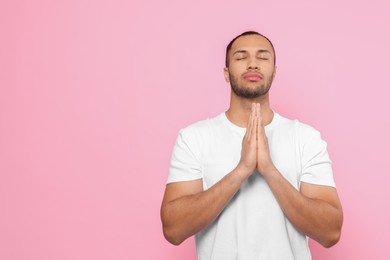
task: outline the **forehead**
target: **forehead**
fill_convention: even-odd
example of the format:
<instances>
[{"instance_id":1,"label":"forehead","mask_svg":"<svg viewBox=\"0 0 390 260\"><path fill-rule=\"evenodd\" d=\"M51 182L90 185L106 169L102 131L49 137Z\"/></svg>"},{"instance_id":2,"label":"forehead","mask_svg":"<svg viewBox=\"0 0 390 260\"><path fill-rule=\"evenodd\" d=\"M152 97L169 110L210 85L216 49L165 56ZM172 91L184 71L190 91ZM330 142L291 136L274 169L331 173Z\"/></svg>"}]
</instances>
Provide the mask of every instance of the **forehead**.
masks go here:
<instances>
[{"instance_id":1,"label":"forehead","mask_svg":"<svg viewBox=\"0 0 390 260\"><path fill-rule=\"evenodd\" d=\"M246 35L240 37L234 41L234 42L231 49L231 54L239 50L252 51L263 50L267 50L271 53L273 54L273 50L271 45L267 39L259 35Z\"/></svg>"}]
</instances>

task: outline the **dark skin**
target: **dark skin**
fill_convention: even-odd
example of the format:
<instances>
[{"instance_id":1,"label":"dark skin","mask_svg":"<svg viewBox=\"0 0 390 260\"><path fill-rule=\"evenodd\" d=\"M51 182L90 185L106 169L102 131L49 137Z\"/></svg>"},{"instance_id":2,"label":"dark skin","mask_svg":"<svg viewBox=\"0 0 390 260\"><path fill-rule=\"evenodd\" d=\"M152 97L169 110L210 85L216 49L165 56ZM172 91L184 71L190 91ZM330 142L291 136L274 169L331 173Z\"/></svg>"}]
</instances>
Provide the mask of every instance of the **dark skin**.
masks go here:
<instances>
[{"instance_id":1,"label":"dark skin","mask_svg":"<svg viewBox=\"0 0 390 260\"><path fill-rule=\"evenodd\" d=\"M299 190L295 189L283 176L274 165L270 156L267 138L263 127L271 122L274 114L269 103L269 91L255 98L248 98L240 96L232 92L230 106L226 114L229 120L236 125L247 128L242 144L241 158L236 168L209 189L204 191L201 179L167 184L161 208L161 216L164 234L167 240L173 244L178 245L186 239L202 230L216 219L246 179L253 174L261 174L269 186L284 213L297 230L317 241L325 247L329 247L337 243L340 237L343 218L342 208L335 188L302 182ZM271 46L265 38L257 35L247 35L237 39L232 46L229 56L230 61L229 67L224 70L225 78L229 83L232 78L236 81L238 87L250 92L269 88L276 71L273 59L273 51ZM270 56L266 59L259 55L260 51ZM249 71L252 76L247 76ZM262 76L256 77L256 73Z\"/></svg>"}]
</instances>

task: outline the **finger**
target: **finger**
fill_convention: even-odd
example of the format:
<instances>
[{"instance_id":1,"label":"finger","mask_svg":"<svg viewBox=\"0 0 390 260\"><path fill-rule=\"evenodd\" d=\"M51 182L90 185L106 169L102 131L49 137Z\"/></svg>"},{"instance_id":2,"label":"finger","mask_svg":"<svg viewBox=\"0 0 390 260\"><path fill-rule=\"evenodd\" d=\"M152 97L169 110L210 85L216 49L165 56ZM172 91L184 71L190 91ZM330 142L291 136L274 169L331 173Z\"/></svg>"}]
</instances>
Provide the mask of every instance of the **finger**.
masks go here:
<instances>
[{"instance_id":1,"label":"finger","mask_svg":"<svg viewBox=\"0 0 390 260\"><path fill-rule=\"evenodd\" d=\"M261 136L262 126L262 117L260 116L259 115L256 126L257 130L257 140L260 140Z\"/></svg>"},{"instance_id":2,"label":"finger","mask_svg":"<svg viewBox=\"0 0 390 260\"><path fill-rule=\"evenodd\" d=\"M255 116L254 119L253 126L252 124L251 136L251 140L255 141L257 140L257 136L258 122L259 121L257 116Z\"/></svg>"},{"instance_id":3,"label":"finger","mask_svg":"<svg viewBox=\"0 0 390 260\"><path fill-rule=\"evenodd\" d=\"M259 118L259 122L258 122L260 127L259 128L260 132L259 130L259 134L265 133L264 132L263 119L261 115L261 107L260 103L257 103L256 110L256 112Z\"/></svg>"},{"instance_id":4,"label":"finger","mask_svg":"<svg viewBox=\"0 0 390 260\"><path fill-rule=\"evenodd\" d=\"M258 146L262 147L267 146L267 138L265 132L264 126L262 124L262 119L261 117L258 123L258 127L259 131L258 136Z\"/></svg>"},{"instance_id":5,"label":"finger","mask_svg":"<svg viewBox=\"0 0 390 260\"><path fill-rule=\"evenodd\" d=\"M254 103L252 103L251 108L251 114L253 118L253 120L256 116L256 104Z\"/></svg>"},{"instance_id":6,"label":"finger","mask_svg":"<svg viewBox=\"0 0 390 260\"><path fill-rule=\"evenodd\" d=\"M256 106L256 115L259 117L261 117L261 108L260 103L257 103Z\"/></svg>"},{"instance_id":7,"label":"finger","mask_svg":"<svg viewBox=\"0 0 390 260\"><path fill-rule=\"evenodd\" d=\"M255 108L253 103L252 102L251 112L248 123L247 133L246 131L247 136L245 137L250 138L251 138L254 124L255 114Z\"/></svg>"},{"instance_id":8,"label":"finger","mask_svg":"<svg viewBox=\"0 0 390 260\"><path fill-rule=\"evenodd\" d=\"M252 103L252 112L251 110L252 116L252 125L251 134L251 138L254 138L251 140L256 140L256 135L257 121L256 108L256 104L254 103Z\"/></svg>"},{"instance_id":9,"label":"finger","mask_svg":"<svg viewBox=\"0 0 390 260\"><path fill-rule=\"evenodd\" d=\"M261 104L257 103L255 105L255 113L257 118L256 125L256 140L258 140L259 133L259 129L260 130L258 125L261 120L260 109L260 105Z\"/></svg>"},{"instance_id":10,"label":"finger","mask_svg":"<svg viewBox=\"0 0 390 260\"><path fill-rule=\"evenodd\" d=\"M249 138L251 135L252 125L253 119L252 112L249 116L248 123L246 131L244 138Z\"/></svg>"},{"instance_id":11,"label":"finger","mask_svg":"<svg viewBox=\"0 0 390 260\"><path fill-rule=\"evenodd\" d=\"M263 118L261 117L259 117L258 124L257 123L258 131L258 136L261 138L263 138L265 134L263 123Z\"/></svg>"}]
</instances>

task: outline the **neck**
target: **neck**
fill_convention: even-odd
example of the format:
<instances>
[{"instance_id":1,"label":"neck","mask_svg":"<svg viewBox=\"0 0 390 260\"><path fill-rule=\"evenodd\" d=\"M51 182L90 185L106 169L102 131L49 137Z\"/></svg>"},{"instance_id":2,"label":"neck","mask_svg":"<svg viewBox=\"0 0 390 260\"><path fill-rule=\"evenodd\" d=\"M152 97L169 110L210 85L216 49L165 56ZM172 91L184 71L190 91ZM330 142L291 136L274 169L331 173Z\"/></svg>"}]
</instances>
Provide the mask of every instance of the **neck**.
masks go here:
<instances>
[{"instance_id":1,"label":"neck","mask_svg":"<svg viewBox=\"0 0 390 260\"><path fill-rule=\"evenodd\" d=\"M261 114L263 121L263 126L268 125L272 121L274 113L270 107L269 100L269 93L257 98L252 99L248 99L236 96L232 91L231 95L230 106L226 113L227 118L234 124L240 127L246 128L248 124L249 116L251 112L251 107L252 103L260 103L261 110Z\"/></svg>"}]
</instances>

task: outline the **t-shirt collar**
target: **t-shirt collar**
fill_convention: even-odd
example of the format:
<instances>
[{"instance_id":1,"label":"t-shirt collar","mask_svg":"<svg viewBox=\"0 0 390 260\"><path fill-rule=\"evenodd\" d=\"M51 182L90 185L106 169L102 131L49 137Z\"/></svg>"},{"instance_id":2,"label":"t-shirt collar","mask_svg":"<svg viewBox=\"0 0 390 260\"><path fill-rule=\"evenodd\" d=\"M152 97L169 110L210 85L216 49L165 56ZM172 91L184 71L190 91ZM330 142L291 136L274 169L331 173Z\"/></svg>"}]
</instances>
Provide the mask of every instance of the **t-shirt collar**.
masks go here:
<instances>
[{"instance_id":1,"label":"t-shirt collar","mask_svg":"<svg viewBox=\"0 0 390 260\"><path fill-rule=\"evenodd\" d=\"M246 131L246 128L236 125L229 120L226 115L226 112L222 112L220 116L221 119L229 128L238 133L244 135ZM276 124L277 124L280 119L280 115L278 113L274 112L273 115L274 113L272 120L269 124L265 126L265 129L266 133L272 130Z\"/></svg>"}]
</instances>

